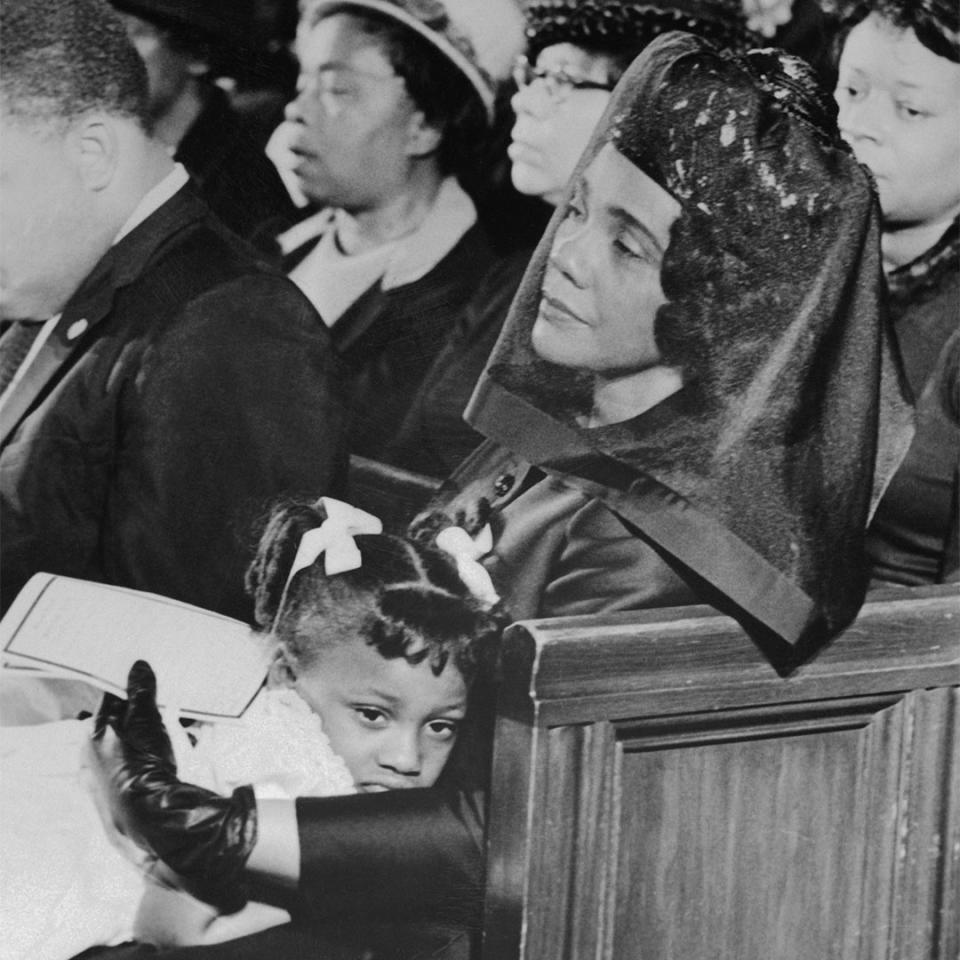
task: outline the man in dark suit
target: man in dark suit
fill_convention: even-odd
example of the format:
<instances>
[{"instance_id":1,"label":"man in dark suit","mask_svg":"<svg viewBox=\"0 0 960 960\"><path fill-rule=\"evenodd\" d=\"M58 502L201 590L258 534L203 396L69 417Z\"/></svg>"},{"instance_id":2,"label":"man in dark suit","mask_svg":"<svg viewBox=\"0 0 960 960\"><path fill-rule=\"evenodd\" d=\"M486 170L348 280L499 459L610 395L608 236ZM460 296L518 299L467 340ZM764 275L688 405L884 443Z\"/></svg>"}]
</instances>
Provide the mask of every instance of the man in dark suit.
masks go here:
<instances>
[{"instance_id":1,"label":"man in dark suit","mask_svg":"<svg viewBox=\"0 0 960 960\"><path fill-rule=\"evenodd\" d=\"M141 587L237 614L244 553L238 538L255 506L283 490L318 493L335 486L343 459L327 342L321 322L287 279L253 265L245 249L218 228L144 125L146 82L142 65L104 0L0 0L4 66L0 82L0 202L5 220L0 245L0 317L38 319L39 336L19 359L20 322L11 324L2 353L11 355L12 382L0 385L0 482L2 581L8 600L31 572L44 569ZM237 957L465 957L476 930L482 870L476 817L437 789L327 798L262 817L257 828L268 856L258 869L271 893L293 887L297 922L240 941L198 949L198 956ZM117 947L116 958L154 952L137 945Z\"/></svg>"},{"instance_id":2,"label":"man in dark suit","mask_svg":"<svg viewBox=\"0 0 960 960\"><path fill-rule=\"evenodd\" d=\"M118 18L102 0L2 0L4 68L0 84L0 198L4 219L0 251L0 316L9 323L0 340L0 582L5 606L33 573L42 570L149 590L246 619L248 611L242 583L252 525L269 501L283 494L338 493L345 466L341 410L326 329L311 306L288 279L256 262L253 253L215 220L149 127L146 73Z\"/></svg>"}]
</instances>

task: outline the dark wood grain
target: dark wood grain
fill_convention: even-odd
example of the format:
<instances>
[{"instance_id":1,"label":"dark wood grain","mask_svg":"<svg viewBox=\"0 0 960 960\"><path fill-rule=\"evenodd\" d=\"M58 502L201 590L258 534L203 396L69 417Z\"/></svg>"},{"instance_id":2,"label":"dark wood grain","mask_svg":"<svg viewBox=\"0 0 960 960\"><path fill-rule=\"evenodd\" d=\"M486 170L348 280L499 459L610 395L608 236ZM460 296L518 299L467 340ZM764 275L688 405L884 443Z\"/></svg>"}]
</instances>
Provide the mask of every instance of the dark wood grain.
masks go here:
<instances>
[{"instance_id":1,"label":"dark wood grain","mask_svg":"<svg viewBox=\"0 0 960 960\"><path fill-rule=\"evenodd\" d=\"M675 608L593 618L583 617L524 622L511 628L510 643L529 643L537 660L531 691L544 721L554 723L617 717L639 694L644 696L645 712L680 713L695 709L718 709L761 702L780 703L842 694L855 690L861 694L887 691L895 674L904 689L941 683L955 670L960 629L960 592L954 586L910 591L910 598L868 602L856 622L814 659L786 678L779 676L735 622L704 607Z\"/></svg>"},{"instance_id":2,"label":"dark wood grain","mask_svg":"<svg viewBox=\"0 0 960 960\"><path fill-rule=\"evenodd\" d=\"M484 960L908 960L956 960L960 943L960 790L957 745L960 669L960 597L954 588L934 588L868 603L857 622L815 660L786 678L778 675L735 624L705 608L524 623L512 629L505 642L504 679L494 762Z\"/></svg>"}]
</instances>

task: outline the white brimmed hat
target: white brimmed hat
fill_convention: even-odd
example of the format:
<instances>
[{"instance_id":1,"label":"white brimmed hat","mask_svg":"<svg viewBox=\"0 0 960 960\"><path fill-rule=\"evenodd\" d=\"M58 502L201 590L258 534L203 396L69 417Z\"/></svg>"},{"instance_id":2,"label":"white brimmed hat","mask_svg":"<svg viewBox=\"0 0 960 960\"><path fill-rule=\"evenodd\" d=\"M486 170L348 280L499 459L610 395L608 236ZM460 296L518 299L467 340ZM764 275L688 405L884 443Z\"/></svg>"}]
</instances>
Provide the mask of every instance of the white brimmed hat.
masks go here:
<instances>
[{"instance_id":1,"label":"white brimmed hat","mask_svg":"<svg viewBox=\"0 0 960 960\"><path fill-rule=\"evenodd\" d=\"M515 57L524 50L525 43L524 30L525 22L517 0L312 0L307 7L308 15L317 19L328 7L357 8L371 10L405 25L425 39L452 62L470 82L485 107L488 117L492 119L497 87L509 76Z\"/></svg>"}]
</instances>

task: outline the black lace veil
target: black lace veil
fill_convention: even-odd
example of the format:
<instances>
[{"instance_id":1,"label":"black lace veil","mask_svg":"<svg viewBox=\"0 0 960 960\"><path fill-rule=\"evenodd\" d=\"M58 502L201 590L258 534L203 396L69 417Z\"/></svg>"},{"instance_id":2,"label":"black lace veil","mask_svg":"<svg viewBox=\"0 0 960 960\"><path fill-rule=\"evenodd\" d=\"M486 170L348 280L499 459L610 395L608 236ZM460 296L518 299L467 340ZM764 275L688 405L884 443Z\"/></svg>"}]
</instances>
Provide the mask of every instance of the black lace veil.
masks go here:
<instances>
[{"instance_id":1,"label":"black lace veil","mask_svg":"<svg viewBox=\"0 0 960 960\"><path fill-rule=\"evenodd\" d=\"M636 527L719 591L756 635L808 651L851 622L863 599L866 582L862 540L869 514L910 441L910 417L883 307L878 208L870 178L838 136L833 105L803 62L778 52L724 53L692 34L672 33L653 41L622 78L572 181L608 141L682 205L662 266L661 285L669 302L656 315L655 338L665 361L683 369L684 389L633 420L595 429L578 427L575 406L583 387L583 375L541 361L529 346L546 260L565 206L561 202L520 288L507 323L466 413L475 428L544 468L603 487L603 497L628 524Z\"/></svg>"}]
</instances>

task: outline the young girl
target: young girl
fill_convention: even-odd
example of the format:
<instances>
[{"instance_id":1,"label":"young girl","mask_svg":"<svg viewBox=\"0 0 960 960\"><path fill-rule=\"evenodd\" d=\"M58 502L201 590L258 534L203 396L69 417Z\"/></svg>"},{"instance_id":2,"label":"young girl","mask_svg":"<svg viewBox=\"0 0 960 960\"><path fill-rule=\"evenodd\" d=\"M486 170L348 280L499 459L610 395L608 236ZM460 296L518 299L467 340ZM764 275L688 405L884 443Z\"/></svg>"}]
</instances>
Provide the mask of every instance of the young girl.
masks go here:
<instances>
[{"instance_id":1,"label":"young girl","mask_svg":"<svg viewBox=\"0 0 960 960\"><path fill-rule=\"evenodd\" d=\"M463 736L471 690L479 693L478 676L486 675L499 628L495 619L465 584L484 569L462 555L457 562L442 551L381 533L378 519L326 497L317 504L291 504L274 511L247 579L258 623L276 645L266 697L284 697L295 692L294 704L306 704L320 720L334 752L344 759L356 791L367 793L434 786L460 740L459 771L452 765L447 776L464 780L466 764L475 765L479 736ZM155 884L147 889L134 931L138 939L165 946L221 942L289 920L287 912L255 900L228 916L187 894L172 872L161 866L159 876L171 885ZM256 800L278 796L254 786ZM493 600L483 580L473 588ZM239 769L228 786L245 782Z\"/></svg>"},{"instance_id":2,"label":"young girl","mask_svg":"<svg viewBox=\"0 0 960 960\"><path fill-rule=\"evenodd\" d=\"M380 791L432 786L442 776L460 780L478 764L483 710L472 711L491 661L500 627L487 601L476 599L457 570L471 578L470 560L456 560L439 550L380 533L379 520L340 502L324 499L314 504L291 503L274 510L248 574L248 588L255 599L257 623L274 648L266 687L239 725L197 725L188 731L194 746L160 744L163 762L211 790L229 793L237 784L254 782L251 803L296 795ZM286 921L290 916L280 907L255 901L227 915L189 894L178 876L160 861L153 861L135 921L126 920L128 936L163 946L218 942ZM149 666L140 661L131 672L131 688L153 693L156 684ZM41 953L66 958L83 947L122 939L117 929L106 939L70 940L69 949ZM108 696L102 716L122 726L127 702ZM28 942L24 933L25 952L9 956L39 957L37 936ZM177 724L167 724L175 742L184 737ZM117 866L129 886L130 874ZM98 873L113 869L106 860Z\"/></svg>"}]
</instances>

